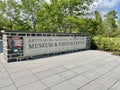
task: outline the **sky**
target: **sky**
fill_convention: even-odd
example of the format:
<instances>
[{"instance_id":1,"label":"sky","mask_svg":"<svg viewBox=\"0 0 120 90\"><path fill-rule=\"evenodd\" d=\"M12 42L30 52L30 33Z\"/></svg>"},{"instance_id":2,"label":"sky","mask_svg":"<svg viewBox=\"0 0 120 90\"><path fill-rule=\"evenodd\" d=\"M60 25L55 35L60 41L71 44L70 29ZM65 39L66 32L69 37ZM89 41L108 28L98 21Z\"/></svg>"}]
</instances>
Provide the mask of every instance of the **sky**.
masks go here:
<instances>
[{"instance_id":1,"label":"sky","mask_svg":"<svg viewBox=\"0 0 120 90\"><path fill-rule=\"evenodd\" d=\"M93 11L98 10L102 16L103 18L104 16L104 15L108 13L108 12L112 10L116 10L118 14L118 17L120 17L120 0L96 0L91 7L91 11Z\"/></svg>"}]
</instances>

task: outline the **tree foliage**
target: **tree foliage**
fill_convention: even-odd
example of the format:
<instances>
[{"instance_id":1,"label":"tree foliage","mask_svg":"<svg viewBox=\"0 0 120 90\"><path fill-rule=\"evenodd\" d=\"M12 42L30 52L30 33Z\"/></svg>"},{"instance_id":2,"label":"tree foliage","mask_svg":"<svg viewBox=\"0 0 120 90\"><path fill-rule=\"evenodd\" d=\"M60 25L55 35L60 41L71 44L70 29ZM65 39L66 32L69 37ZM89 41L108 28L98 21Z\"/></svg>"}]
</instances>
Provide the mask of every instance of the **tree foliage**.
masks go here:
<instances>
[{"instance_id":1,"label":"tree foliage","mask_svg":"<svg viewBox=\"0 0 120 90\"><path fill-rule=\"evenodd\" d=\"M6 1L1 1L0 7L2 7L2 14L4 11L4 15L1 15L7 19L10 25L9 24L9 29L14 30L26 30L31 31L48 32L60 32L71 33L74 28L73 27L75 26L71 26L74 24L71 21L71 20L74 21L74 18L80 17L84 15L85 15L85 11L89 9L88 7L92 2L94 0L51 0L51 2L49 3L47 3L43 0L17 0L20 2L16 2L16 0L4 0ZM6 16L8 17L5 17Z\"/></svg>"},{"instance_id":2,"label":"tree foliage","mask_svg":"<svg viewBox=\"0 0 120 90\"><path fill-rule=\"evenodd\" d=\"M117 25L116 22L117 14L115 10L111 11L106 14L105 19L102 19L100 12L96 11L94 13L94 18L86 18L87 11L89 10L89 6L91 5L94 0L50 0L50 2L48 3L44 0L4 0L0 0L0 29L10 30L17 31L24 31L43 32L56 32L73 33L88 32L92 35L101 35L109 36L119 28L120 30L120 27L119 22Z\"/></svg>"},{"instance_id":3,"label":"tree foliage","mask_svg":"<svg viewBox=\"0 0 120 90\"><path fill-rule=\"evenodd\" d=\"M110 36L111 33L116 31L117 27L116 20L117 16L117 12L114 10L113 10L109 12L108 11L107 15L104 16L106 17L104 21L105 33L106 36Z\"/></svg>"}]
</instances>

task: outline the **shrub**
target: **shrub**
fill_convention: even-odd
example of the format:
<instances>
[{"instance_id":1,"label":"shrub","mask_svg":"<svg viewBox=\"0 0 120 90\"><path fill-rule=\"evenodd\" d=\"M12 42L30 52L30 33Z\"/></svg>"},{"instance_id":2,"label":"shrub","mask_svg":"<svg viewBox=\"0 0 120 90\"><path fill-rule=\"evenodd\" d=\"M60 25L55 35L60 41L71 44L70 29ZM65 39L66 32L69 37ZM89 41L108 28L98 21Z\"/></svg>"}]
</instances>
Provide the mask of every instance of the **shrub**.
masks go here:
<instances>
[{"instance_id":1,"label":"shrub","mask_svg":"<svg viewBox=\"0 0 120 90\"><path fill-rule=\"evenodd\" d=\"M113 54L120 56L120 52L113 52Z\"/></svg>"},{"instance_id":2,"label":"shrub","mask_svg":"<svg viewBox=\"0 0 120 90\"><path fill-rule=\"evenodd\" d=\"M97 47L97 49L100 49L100 50L105 50L105 51L119 51L120 52L120 38L109 38L109 37L95 36L95 37L94 36L92 41L94 43L94 46L96 46ZM93 45L93 44L92 45Z\"/></svg>"}]
</instances>

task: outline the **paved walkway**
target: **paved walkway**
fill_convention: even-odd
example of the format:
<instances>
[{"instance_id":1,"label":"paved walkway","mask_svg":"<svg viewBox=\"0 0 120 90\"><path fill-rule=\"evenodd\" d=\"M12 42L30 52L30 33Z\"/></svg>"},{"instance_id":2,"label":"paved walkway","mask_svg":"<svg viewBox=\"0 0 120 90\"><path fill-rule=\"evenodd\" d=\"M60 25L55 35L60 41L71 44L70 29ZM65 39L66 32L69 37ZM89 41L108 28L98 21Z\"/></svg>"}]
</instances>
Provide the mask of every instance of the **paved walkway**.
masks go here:
<instances>
[{"instance_id":1,"label":"paved walkway","mask_svg":"<svg viewBox=\"0 0 120 90\"><path fill-rule=\"evenodd\" d=\"M3 56L4 55L0 54L0 90L120 90L120 57L111 55L112 54L105 52L101 51L87 50L89 51L85 51L74 53L63 55L56 56L52 57L39 59L35 60L23 61L19 62L7 63L6 62L3 58Z\"/></svg>"}]
</instances>

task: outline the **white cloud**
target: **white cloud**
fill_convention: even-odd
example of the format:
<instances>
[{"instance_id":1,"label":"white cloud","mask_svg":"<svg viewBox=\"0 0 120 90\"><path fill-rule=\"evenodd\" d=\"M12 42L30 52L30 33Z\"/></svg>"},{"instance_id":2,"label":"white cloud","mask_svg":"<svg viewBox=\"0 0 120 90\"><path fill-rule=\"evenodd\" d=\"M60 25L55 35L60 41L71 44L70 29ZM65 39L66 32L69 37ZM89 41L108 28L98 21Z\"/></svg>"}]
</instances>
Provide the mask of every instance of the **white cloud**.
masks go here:
<instances>
[{"instance_id":1,"label":"white cloud","mask_svg":"<svg viewBox=\"0 0 120 90\"><path fill-rule=\"evenodd\" d=\"M44 0L49 3L50 3L50 0Z\"/></svg>"},{"instance_id":2,"label":"white cloud","mask_svg":"<svg viewBox=\"0 0 120 90\"><path fill-rule=\"evenodd\" d=\"M93 11L98 10L101 14L103 18L105 14L108 14L106 13L112 10L117 10L117 7L120 6L120 0L98 0L94 2L93 5L90 6L91 8L92 13Z\"/></svg>"}]
</instances>

